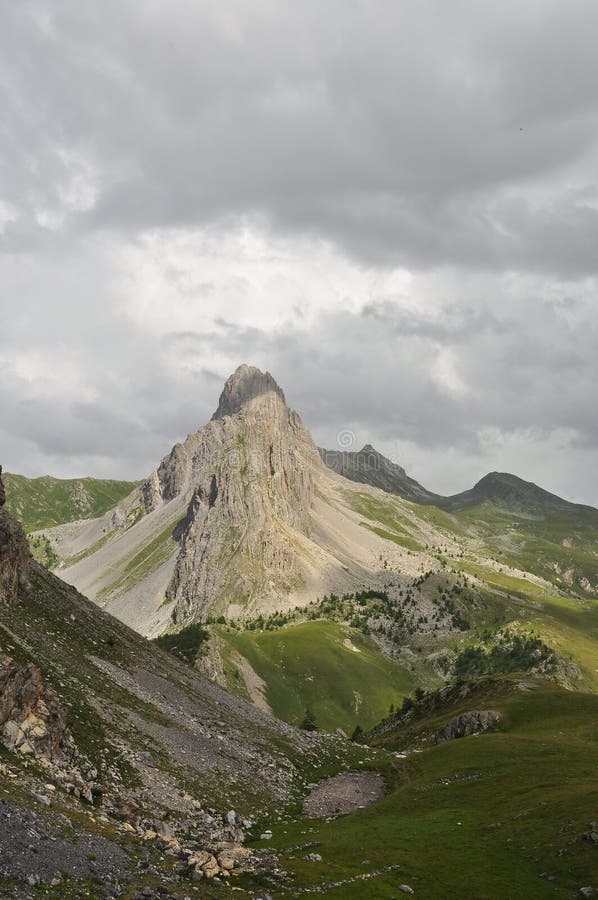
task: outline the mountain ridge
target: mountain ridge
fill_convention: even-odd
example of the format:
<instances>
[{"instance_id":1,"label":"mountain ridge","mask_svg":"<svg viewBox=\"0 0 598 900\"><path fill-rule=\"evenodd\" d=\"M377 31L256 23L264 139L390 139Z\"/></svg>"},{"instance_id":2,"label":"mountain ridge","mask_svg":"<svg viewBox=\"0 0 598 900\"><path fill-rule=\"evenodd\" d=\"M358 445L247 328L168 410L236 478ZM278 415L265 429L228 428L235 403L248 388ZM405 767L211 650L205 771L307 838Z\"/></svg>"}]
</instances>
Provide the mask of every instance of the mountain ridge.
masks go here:
<instances>
[{"instance_id":1,"label":"mountain ridge","mask_svg":"<svg viewBox=\"0 0 598 900\"><path fill-rule=\"evenodd\" d=\"M481 480L477 489L453 499L435 496L367 444L357 456L358 485L327 466L299 415L287 407L283 392L270 374L243 364L227 379L213 418L175 445L139 487L99 518L46 530L42 535L50 542L60 576L132 627L151 637L211 618L246 620L303 606L327 594L342 594L374 589L386 591L393 572L395 593L405 587L409 579L441 565L437 547L454 558L463 553L463 540L470 545L474 565L508 549L505 559L518 579L530 571L543 580L594 594L598 588L593 552L593 531L589 541L575 530L576 506L551 507L545 515L563 517L554 534L547 534L532 553L529 535L513 533L509 519L499 515L500 523L486 522L490 512L477 512L476 499L485 507L487 497L524 491L525 483L511 475ZM341 471L353 457L345 454L333 460ZM387 478L408 497L383 490ZM547 502L548 493L534 487L536 502ZM378 482L367 483L374 468ZM506 477L510 493L502 488Z\"/></svg>"},{"instance_id":2,"label":"mountain ridge","mask_svg":"<svg viewBox=\"0 0 598 900\"><path fill-rule=\"evenodd\" d=\"M369 484L417 503L435 505L443 509L458 509L473 505L477 502L494 501L512 502L529 508L572 509L593 510L594 506L569 501L535 484L511 473L494 471L486 474L470 489L451 495L441 495L430 491L409 476L405 469L390 460L368 443L359 451L334 451L318 447L323 462L342 476L357 483Z\"/></svg>"},{"instance_id":3,"label":"mountain ridge","mask_svg":"<svg viewBox=\"0 0 598 900\"><path fill-rule=\"evenodd\" d=\"M360 451L333 451L318 447L323 462L331 469L344 477L359 483L366 483L414 502L435 502L440 496L429 491L407 474L405 469L385 457L370 444L366 444Z\"/></svg>"},{"instance_id":4,"label":"mountain ridge","mask_svg":"<svg viewBox=\"0 0 598 900\"><path fill-rule=\"evenodd\" d=\"M486 500L502 502L506 505L510 503L531 509L578 510L597 510L589 504L582 504L569 501L541 487L533 482L525 480L511 473L493 471L484 476L469 490L443 498L441 505L445 508L463 508Z\"/></svg>"}]
</instances>

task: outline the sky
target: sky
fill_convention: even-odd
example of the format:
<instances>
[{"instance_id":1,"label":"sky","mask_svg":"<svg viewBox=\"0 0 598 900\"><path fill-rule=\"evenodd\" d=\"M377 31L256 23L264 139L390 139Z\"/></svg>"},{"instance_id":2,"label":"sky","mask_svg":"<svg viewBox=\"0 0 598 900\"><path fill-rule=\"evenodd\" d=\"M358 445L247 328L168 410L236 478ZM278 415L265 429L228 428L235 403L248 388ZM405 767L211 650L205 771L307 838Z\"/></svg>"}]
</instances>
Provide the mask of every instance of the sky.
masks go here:
<instances>
[{"instance_id":1,"label":"sky","mask_svg":"<svg viewBox=\"0 0 598 900\"><path fill-rule=\"evenodd\" d=\"M468 488L488 471L510 471L575 501L598 504L596 385L598 381L598 53L598 5L592 0L417 0L213 0L54 0L0 0L0 461L9 472L142 479L177 441L210 419L225 378L243 361L271 371L322 447L357 449L369 441L433 491L450 494Z\"/></svg>"}]
</instances>

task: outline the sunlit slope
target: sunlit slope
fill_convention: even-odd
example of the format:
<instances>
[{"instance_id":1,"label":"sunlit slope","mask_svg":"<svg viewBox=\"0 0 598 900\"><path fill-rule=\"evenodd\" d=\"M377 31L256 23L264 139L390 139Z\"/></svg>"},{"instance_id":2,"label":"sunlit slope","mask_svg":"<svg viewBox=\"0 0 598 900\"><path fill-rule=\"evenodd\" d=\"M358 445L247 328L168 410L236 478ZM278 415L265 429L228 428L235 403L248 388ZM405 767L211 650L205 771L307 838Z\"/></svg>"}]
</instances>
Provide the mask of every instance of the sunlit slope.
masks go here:
<instances>
[{"instance_id":1,"label":"sunlit slope","mask_svg":"<svg viewBox=\"0 0 598 900\"><path fill-rule=\"evenodd\" d=\"M16 518L20 520L27 532L71 522L76 520L96 518L114 507L136 487L136 482L89 478L73 479L60 479L49 476L30 478L5 472L3 476L7 494L7 510Z\"/></svg>"},{"instance_id":2,"label":"sunlit slope","mask_svg":"<svg viewBox=\"0 0 598 900\"><path fill-rule=\"evenodd\" d=\"M254 671L265 683L265 697L274 713L287 722L299 724L307 708L314 712L317 726L331 732L340 727L350 735L357 725L367 729L387 713L391 705L397 706L414 685L412 677L404 667L384 656L372 641L357 630L336 622L313 621L264 632L247 631L240 633L219 627L218 633L223 643L248 661ZM230 687L244 687L244 681L232 676ZM234 657L229 673L235 670Z\"/></svg>"},{"instance_id":3,"label":"sunlit slope","mask_svg":"<svg viewBox=\"0 0 598 900\"><path fill-rule=\"evenodd\" d=\"M598 689L598 596L595 592L598 564L598 512L587 507L538 510L524 516L487 502L480 506L450 512L431 506L408 504L395 498L352 493L350 502L361 514L364 529L385 537L390 547L399 545L410 551L412 560L421 559L421 572L432 557L430 568L436 572L420 590L436 592L439 579L464 578L477 595L464 612L471 626L469 632L443 637L436 645L457 650L511 623L519 629L531 629L559 653L564 660L573 662L580 670L573 686L583 690ZM422 640L429 653L432 649L430 639ZM432 529L426 542L425 525Z\"/></svg>"},{"instance_id":4,"label":"sunlit slope","mask_svg":"<svg viewBox=\"0 0 598 900\"><path fill-rule=\"evenodd\" d=\"M304 840L317 841L322 864L305 861L304 855L290 849L281 859L300 886L306 887L323 882L341 882L393 864L399 868L364 883L361 879L326 891L326 896L337 898L397 898L399 884L407 884L423 899L474 897L487 900L525 897L536 900L579 897L581 887L596 884L598 865L595 845L584 838L596 817L598 802L595 749L598 732L598 697L568 692L557 686L512 675L512 680L471 699L470 709L481 703L499 711L504 718L498 731L436 745L395 761L395 769L386 770L392 786L387 797L373 806L330 822L311 821L297 824L285 822L282 833L275 836L277 845L291 848ZM394 733L378 743L394 750L404 745ZM428 723L431 729L456 712L452 707Z\"/></svg>"}]
</instances>

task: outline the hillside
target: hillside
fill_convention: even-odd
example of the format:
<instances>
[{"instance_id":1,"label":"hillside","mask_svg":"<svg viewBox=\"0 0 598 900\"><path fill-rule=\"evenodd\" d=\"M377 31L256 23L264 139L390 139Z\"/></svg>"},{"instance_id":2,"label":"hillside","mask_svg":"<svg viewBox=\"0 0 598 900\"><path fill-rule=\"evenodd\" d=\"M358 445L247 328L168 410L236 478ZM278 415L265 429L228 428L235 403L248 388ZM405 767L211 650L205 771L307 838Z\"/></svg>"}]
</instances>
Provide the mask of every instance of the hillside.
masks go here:
<instances>
[{"instance_id":1,"label":"hillside","mask_svg":"<svg viewBox=\"0 0 598 900\"><path fill-rule=\"evenodd\" d=\"M263 869L267 876L276 867L269 854L254 856L243 846L253 821L273 818L283 809L294 809L318 775L350 766L365 755L363 751L322 735L297 731L222 690L106 614L18 550L22 535L15 523L10 534L0 522L0 574L14 593L0 596L0 783L3 792L0 812L0 896L29 896L27 888L39 884L44 896L68 897L93 896L118 895L118 882L133 884L153 892L157 884L167 885L172 897L196 892L205 860L216 860L210 876L227 874L225 859L235 858L229 869ZM15 566L23 567L22 590L4 578ZM35 833L44 836L39 849L30 842ZM217 881L210 896L220 896Z\"/></svg>"},{"instance_id":2,"label":"hillside","mask_svg":"<svg viewBox=\"0 0 598 900\"><path fill-rule=\"evenodd\" d=\"M262 631L247 630L240 632L220 626L213 627L220 644L220 653L227 662L228 677L224 683L233 691L241 692L258 703L265 701L277 717L298 725L304 717L306 709L313 711L318 728L333 732L339 727L350 735L358 724L368 728L386 714L391 705L398 705L414 686L413 678L404 666L382 654L374 642L349 626L325 620L296 623L285 628ZM259 684L263 684L261 698L254 693Z\"/></svg>"},{"instance_id":3,"label":"hillside","mask_svg":"<svg viewBox=\"0 0 598 900\"><path fill-rule=\"evenodd\" d=\"M528 511L594 512L598 518L598 511L591 507L573 503L547 491L532 482L528 482L510 473L491 472L478 481L473 488L454 495L444 496L431 492L409 476L404 469L381 454L371 444L366 444L359 452L335 451L319 448L320 455L326 466L351 481L373 486L419 504L430 504L449 511L459 511L488 502L508 508Z\"/></svg>"},{"instance_id":4,"label":"hillside","mask_svg":"<svg viewBox=\"0 0 598 900\"><path fill-rule=\"evenodd\" d=\"M590 507L572 503L545 490L532 482L528 482L509 473L492 472L483 477L472 489L452 496L438 499L437 505L447 509L457 511L488 502L510 509L518 509L529 512L552 511L575 513L593 513L598 521L598 511Z\"/></svg>"},{"instance_id":5,"label":"hillside","mask_svg":"<svg viewBox=\"0 0 598 900\"><path fill-rule=\"evenodd\" d=\"M589 506L572 503L514 475L495 472L487 474L470 490L447 497L432 494L422 487L418 497L409 497L409 476L368 445L358 454L336 454L331 451L320 451L324 462L349 480L381 488L388 493L413 500L417 505L411 511L432 525L438 526L447 539L457 541L469 550L470 555L486 556L522 572L530 572L553 584L556 589L586 596L598 596L598 510ZM383 521L385 501L379 501L379 514L371 514L373 504L367 500L371 520ZM384 477L384 473L398 468L401 473L396 481ZM336 460L344 457L350 462L340 466ZM442 543L442 535L435 535L434 544ZM421 549L411 542L412 550Z\"/></svg>"},{"instance_id":6,"label":"hillside","mask_svg":"<svg viewBox=\"0 0 598 900\"><path fill-rule=\"evenodd\" d=\"M593 695L571 693L536 678L512 677L474 688L461 700L450 701L419 717L419 733L435 734L458 714L490 709L500 714L499 726L485 733L438 743L421 744L411 753L413 730L396 727L380 736L365 738L371 746L391 750L397 763L395 788L385 799L355 815L330 822L311 822L310 838L318 841L324 869L334 860L335 878L359 873L390 859L401 868L377 880L371 896L381 900L397 897L397 882L407 883L418 897L530 898L537 900L591 896L579 890L597 885L595 813L598 797L593 771L595 767L594 746L598 699ZM308 884L313 876L309 866L290 851L281 858L292 869L299 884ZM364 886L358 882L329 892L331 897L363 898ZM299 826L289 825L282 844L291 847L298 841Z\"/></svg>"},{"instance_id":7,"label":"hillside","mask_svg":"<svg viewBox=\"0 0 598 900\"><path fill-rule=\"evenodd\" d=\"M117 504L138 485L134 482L90 478L74 479L60 479L49 476L30 478L5 472L4 479L8 495L7 508L11 515L20 520L26 531L30 532L83 519L92 519L102 515Z\"/></svg>"},{"instance_id":8,"label":"hillside","mask_svg":"<svg viewBox=\"0 0 598 900\"><path fill-rule=\"evenodd\" d=\"M402 884L423 898L450 897L573 897L596 881L595 721L598 717L598 603L557 589L547 581L484 555L478 526L432 507L417 506L372 488L348 493L344 482L337 493L366 539L373 532L388 551L379 562L379 587L326 595L299 608L209 624L207 654L194 667L148 642L27 557L21 529L0 511L0 566L5 593L0 602L0 778L4 799L0 807L0 896L29 896L32 884L43 897L115 896L123 884L155 899L159 889L175 897L228 895L231 871L238 889L275 900L304 891L335 897L395 898ZM309 704L324 726L353 725L355 690L360 692L363 725L401 705L357 745L319 733L299 732L263 710L264 701L293 722ZM254 701L254 706L207 681L197 669L221 660L225 682ZM311 817L299 815L304 797ZM31 829L44 839L32 846ZM380 798L380 774L388 791Z\"/></svg>"}]
</instances>

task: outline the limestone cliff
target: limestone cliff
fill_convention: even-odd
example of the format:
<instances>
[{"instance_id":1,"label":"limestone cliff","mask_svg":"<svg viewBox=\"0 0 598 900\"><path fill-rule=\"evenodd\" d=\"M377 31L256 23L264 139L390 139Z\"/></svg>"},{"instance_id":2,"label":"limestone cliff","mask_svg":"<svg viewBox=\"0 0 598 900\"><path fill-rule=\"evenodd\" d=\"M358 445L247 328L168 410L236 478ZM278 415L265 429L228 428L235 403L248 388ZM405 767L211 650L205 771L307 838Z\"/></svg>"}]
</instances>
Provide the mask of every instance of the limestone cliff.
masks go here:
<instances>
[{"instance_id":1,"label":"limestone cliff","mask_svg":"<svg viewBox=\"0 0 598 900\"><path fill-rule=\"evenodd\" d=\"M283 393L270 374L243 365L228 379L212 420L181 444L177 444L141 489L149 510L190 492L179 552L169 593L176 603L172 616L177 623L201 617L208 609L216 611L221 603L246 606L255 594L286 593L301 581L300 550L297 545L297 532L309 538L313 485L312 470L322 465L315 445L299 416L287 407Z\"/></svg>"},{"instance_id":2,"label":"limestone cliff","mask_svg":"<svg viewBox=\"0 0 598 900\"><path fill-rule=\"evenodd\" d=\"M2 508L5 503L5 492L2 480L2 469L0 465L0 604L15 604L26 594L29 588L28 574L29 570L30 556L29 546L21 525L16 521Z\"/></svg>"}]
</instances>

